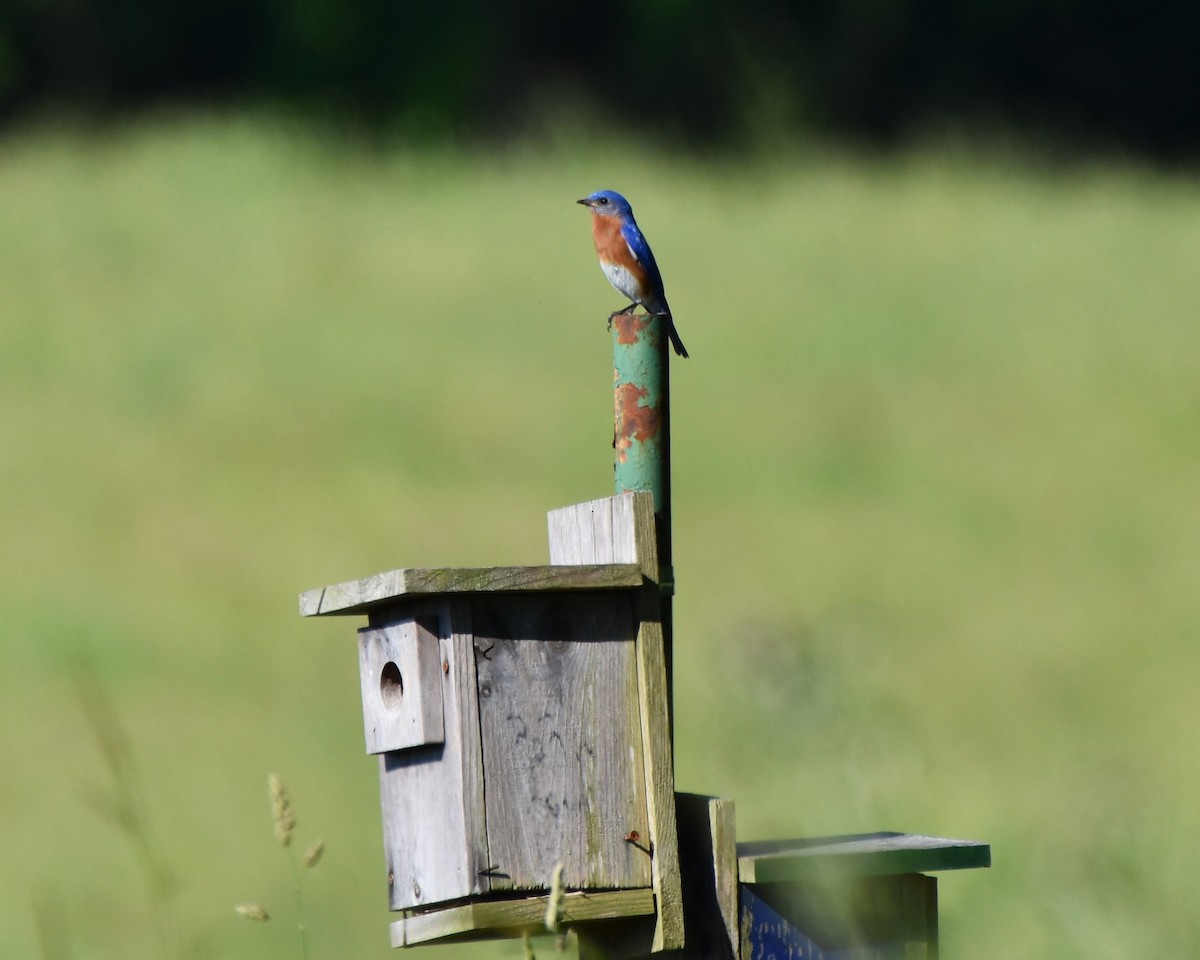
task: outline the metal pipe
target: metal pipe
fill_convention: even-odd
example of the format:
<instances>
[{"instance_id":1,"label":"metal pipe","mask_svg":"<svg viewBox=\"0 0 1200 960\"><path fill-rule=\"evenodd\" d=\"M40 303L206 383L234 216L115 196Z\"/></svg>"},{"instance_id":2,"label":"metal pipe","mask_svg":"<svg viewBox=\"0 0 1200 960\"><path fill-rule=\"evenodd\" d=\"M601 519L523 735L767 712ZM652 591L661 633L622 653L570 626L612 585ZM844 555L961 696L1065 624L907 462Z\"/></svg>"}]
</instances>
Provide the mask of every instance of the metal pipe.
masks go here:
<instances>
[{"instance_id":1,"label":"metal pipe","mask_svg":"<svg viewBox=\"0 0 1200 960\"><path fill-rule=\"evenodd\" d=\"M664 644L669 702L669 716L673 717L672 601L674 590L672 558L669 376L668 347L664 316L629 312L612 316L614 359L614 441L615 455L614 488L616 494L632 491L652 492L655 515Z\"/></svg>"}]
</instances>

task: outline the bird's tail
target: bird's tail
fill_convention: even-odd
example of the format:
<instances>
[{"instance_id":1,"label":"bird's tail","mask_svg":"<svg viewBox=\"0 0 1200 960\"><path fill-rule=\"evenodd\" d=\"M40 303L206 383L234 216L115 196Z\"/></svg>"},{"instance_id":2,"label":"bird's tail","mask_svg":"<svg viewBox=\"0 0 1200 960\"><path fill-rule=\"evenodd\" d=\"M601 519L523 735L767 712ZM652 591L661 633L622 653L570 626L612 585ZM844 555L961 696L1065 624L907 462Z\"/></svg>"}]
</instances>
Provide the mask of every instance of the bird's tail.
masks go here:
<instances>
[{"instance_id":1,"label":"bird's tail","mask_svg":"<svg viewBox=\"0 0 1200 960\"><path fill-rule=\"evenodd\" d=\"M689 355L677 331L671 316L667 313L666 318L668 325L668 333L670 341L676 354L686 359Z\"/></svg>"}]
</instances>

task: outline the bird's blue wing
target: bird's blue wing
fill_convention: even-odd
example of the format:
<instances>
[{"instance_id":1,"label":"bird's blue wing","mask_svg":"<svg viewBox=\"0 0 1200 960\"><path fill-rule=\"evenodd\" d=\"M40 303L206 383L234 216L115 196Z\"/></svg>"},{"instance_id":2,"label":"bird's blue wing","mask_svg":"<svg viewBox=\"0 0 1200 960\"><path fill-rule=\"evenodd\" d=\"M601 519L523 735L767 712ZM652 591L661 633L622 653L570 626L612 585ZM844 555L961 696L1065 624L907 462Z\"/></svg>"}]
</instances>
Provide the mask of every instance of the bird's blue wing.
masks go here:
<instances>
[{"instance_id":1,"label":"bird's blue wing","mask_svg":"<svg viewBox=\"0 0 1200 960\"><path fill-rule=\"evenodd\" d=\"M632 222L627 222L622 225L621 233L635 259L646 271L648 283L658 299L662 301L662 309L666 309L665 298L661 276L652 251L636 223Z\"/></svg>"}]
</instances>

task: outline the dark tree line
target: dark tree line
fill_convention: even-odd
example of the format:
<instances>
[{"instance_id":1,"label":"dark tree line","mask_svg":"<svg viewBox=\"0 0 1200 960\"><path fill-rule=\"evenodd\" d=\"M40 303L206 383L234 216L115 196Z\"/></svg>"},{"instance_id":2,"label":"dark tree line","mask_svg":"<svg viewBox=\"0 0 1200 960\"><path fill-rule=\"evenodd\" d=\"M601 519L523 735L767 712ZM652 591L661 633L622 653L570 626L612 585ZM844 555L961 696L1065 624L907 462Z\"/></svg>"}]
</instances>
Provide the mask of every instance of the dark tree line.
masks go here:
<instances>
[{"instance_id":1,"label":"dark tree line","mask_svg":"<svg viewBox=\"0 0 1200 960\"><path fill-rule=\"evenodd\" d=\"M612 0L606 3L546 0L0 0L0 119L10 120L48 107L101 116L164 102L199 101L281 105L427 137L489 135L522 128L538 111L567 106L692 143L734 143L750 129L817 130L887 142L942 123L1021 127L1071 142L1115 145L1161 157L1195 158L1200 148L1200 4L1174 0Z\"/></svg>"}]
</instances>

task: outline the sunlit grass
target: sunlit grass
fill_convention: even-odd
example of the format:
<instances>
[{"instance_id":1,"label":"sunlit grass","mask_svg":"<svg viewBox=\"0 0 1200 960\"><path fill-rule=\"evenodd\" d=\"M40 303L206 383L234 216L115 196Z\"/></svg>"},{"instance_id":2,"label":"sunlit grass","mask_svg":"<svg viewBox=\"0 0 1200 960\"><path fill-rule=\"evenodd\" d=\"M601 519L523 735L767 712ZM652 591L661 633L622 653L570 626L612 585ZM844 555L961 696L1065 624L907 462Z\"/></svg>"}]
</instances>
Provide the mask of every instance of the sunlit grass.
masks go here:
<instances>
[{"instance_id":1,"label":"sunlit grass","mask_svg":"<svg viewBox=\"0 0 1200 960\"><path fill-rule=\"evenodd\" d=\"M252 896L282 898L261 816L263 776L278 768L331 843L308 896L315 957L388 954L373 761L362 752L351 622L301 623L294 602L299 590L396 566L541 562L546 509L610 492L611 368L604 316L619 303L596 267L578 197L605 185L627 192L655 248L691 359L674 367L678 774L681 788L733 796L744 838L896 828L992 841L994 870L942 878L945 952L988 958L1195 954L1200 947L1187 852L1200 840L1195 749L1200 621L1200 389L1200 192L1195 181L1111 165L1065 168L936 150L883 160L808 151L757 162L683 160L607 142L465 154L367 150L253 120L167 120L102 136L37 129L0 141L0 607L4 617L0 816L6 849L0 955L36 953L33 901L54 904L76 956L152 956L154 932L129 849L81 800L104 774L71 681L83 655L112 694L139 757L149 815L181 882L178 938L199 956L290 956L293 940L231 918L230 904Z\"/></svg>"}]
</instances>

